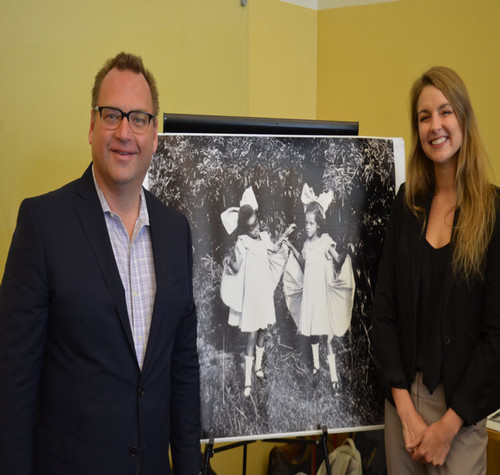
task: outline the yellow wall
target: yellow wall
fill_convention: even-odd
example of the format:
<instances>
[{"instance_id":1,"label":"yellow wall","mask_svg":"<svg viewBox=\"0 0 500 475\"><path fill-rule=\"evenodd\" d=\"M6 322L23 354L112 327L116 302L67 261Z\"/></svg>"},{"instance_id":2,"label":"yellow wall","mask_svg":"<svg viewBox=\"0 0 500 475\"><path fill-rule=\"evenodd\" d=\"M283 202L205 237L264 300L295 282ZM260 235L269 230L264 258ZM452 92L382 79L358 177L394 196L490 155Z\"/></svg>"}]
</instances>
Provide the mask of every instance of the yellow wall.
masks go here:
<instances>
[{"instance_id":1,"label":"yellow wall","mask_svg":"<svg viewBox=\"0 0 500 475\"><path fill-rule=\"evenodd\" d=\"M500 106L500 76L498 20L500 16L500 2L493 0L403 0L389 3L321 11L318 16L318 95L317 118L360 121L360 135L404 137L408 149L410 135L408 105L408 96L411 84L420 74L433 65L445 65L453 68L462 76L468 88L484 140L489 151L497 180L500 176L500 136L495 112Z\"/></svg>"},{"instance_id":2,"label":"yellow wall","mask_svg":"<svg viewBox=\"0 0 500 475\"><path fill-rule=\"evenodd\" d=\"M23 197L43 193L81 175L91 158L87 135L90 113L90 91L95 74L107 58L122 50L141 54L146 64L154 73L158 82L162 112L234 115L248 115L248 10L242 7L238 0L146 0L142 2L127 0L94 0L83 2L60 0L2 0L0 5L0 140L2 155L0 162L0 277L3 273L5 260L20 202Z\"/></svg>"},{"instance_id":3,"label":"yellow wall","mask_svg":"<svg viewBox=\"0 0 500 475\"><path fill-rule=\"evenodd\" d=\"M95 73L107 58L122 50L139 53L157 78L162 112L314 119L316 115L317 13L275 0L249 0L248 7L242 7L239 0L149 0L145 2L105 0L84 2L20 0L3 0L0 5L0 101L4 115L0 120L0 141L3 157L0 164L0 276L2 275L20 201L25 197L42 193L55 188L80 175L90 159L87 133L89 118L90 91Z\"/></svg>"},{"instance_id":4,"label":"yellow wall","mask_svg":"<svg viewBox=\"0 0 500 475\"><path fill-rule=\"evenodd\" d=\"M274 0L248 0L249 16L249 115L256 117L316 119L317 71L317 12Z\"/></svg>"},{"instance_id":5,"label":"yellow wall","mask_svg":"<svg viewBox=\"0 0 500 475\"><path fill-rule=\"evenodd\" d=\"M409 142L407 99L411 82L425 69L434 64L445 64L457 69L468 85L484 138L498 176L500 172L500 143L495 114L500 105L500 64L498 57L500 39L496 24L500 15L500 3L495 0L407 0L317 12L274 0L248 0L248 7L241 7L239 0L146 0L142 2L126 0L91 0L84 2L61 0L3 0L0 4L0 141L2 156L0 160L0 272L1 277L21 198L53 189L80 175L90 160L87 132L89 119L90 90L94 74L106 59L121 50L139 53L158 79L162 112L360 121L360 135L402 136ZM215 455L212 464L218 475L241 473L241 448ZM271 444L259 443L248 446L248 475L263 474Z\"/></svg>"}]
</instances>

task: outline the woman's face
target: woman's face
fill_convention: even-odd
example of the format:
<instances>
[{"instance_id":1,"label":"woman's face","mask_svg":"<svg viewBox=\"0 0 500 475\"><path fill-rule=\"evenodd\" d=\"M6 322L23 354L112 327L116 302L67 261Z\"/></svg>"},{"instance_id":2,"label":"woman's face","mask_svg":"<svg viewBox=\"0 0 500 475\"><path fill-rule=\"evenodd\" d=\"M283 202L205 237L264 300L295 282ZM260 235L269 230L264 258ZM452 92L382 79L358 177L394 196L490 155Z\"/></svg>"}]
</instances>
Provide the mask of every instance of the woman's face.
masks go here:
<instances>
[{"instance_id":1,"label":"woman's face","mask_svg":"<svg viewBox=\"0 0 500 475\"><path fill-rule=\"evenodd\" d=\"M427 85L420 94L417 105L418 127L420 142L425 155L436 165L444 165L451 164L456 165L457 154L462 144L463 138L462 130L454 110L452 106L441 91L432 85Z\"/></svg>"},{"instance_id":2,"label":"woman's face","mask_svg":"<svg viewBox=\"0 0 500 475\"><path fill-rule=\"evenodd\" d=\"M308 212L305 216L305 229L307 237L310 238L317 234L318 230L318 225L316 221L315 213L313 212Z\"/></svg>"}]
</instances>

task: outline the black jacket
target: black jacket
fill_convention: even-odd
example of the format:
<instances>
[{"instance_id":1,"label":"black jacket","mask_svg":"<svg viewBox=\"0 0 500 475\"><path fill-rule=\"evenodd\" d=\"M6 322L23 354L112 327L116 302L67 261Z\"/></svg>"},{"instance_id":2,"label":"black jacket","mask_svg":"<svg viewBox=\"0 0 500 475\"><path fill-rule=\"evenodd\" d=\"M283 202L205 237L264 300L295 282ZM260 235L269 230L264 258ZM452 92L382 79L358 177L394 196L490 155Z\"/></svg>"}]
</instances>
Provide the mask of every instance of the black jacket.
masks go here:
<instances>
[{"instance_id":1,"label":"black jacket","mask_svg":"<svg viewBox=\"0 0 500 475\"><path fill-rule=\"evenodd\" d=\"M443 283L442 299L438 310L441 317L441 336L442 376L447 405L455 410L464 420L465 424L475 423L500 407L500 211L497 205L497 217L493 235L483 267L484 279L477 277L468 282L456 279L450 265ZM386 234L379 270L373 309L373 339L376 363L386 395L391 400L390 388L402 383L409 389L416 372L417 356L417 326L416 317L419 279L425 233L422 229L422 223L410 212L404 202L404 184L399 191L394 204Z\"/></svg>"},{"instance_id":2,"label":"black jacket","mask_svg":"<svg viewBox=\"0 0 500 475\"><path fill-rule=\"evenodd\" d=\"M198 474L200 465L200 423L198 359L196 348L196 317L192 295L191 250L190 231L185 217L146 192L157 283L157 289L148 343L142 372L137 362L127 311L124 291L89 166L83 177L54 192L24 201L21 207L0 291L0 473L21 475L166 475L170 473L168 454L170 444L176 474Z\"/></svg>"}]
</instances>

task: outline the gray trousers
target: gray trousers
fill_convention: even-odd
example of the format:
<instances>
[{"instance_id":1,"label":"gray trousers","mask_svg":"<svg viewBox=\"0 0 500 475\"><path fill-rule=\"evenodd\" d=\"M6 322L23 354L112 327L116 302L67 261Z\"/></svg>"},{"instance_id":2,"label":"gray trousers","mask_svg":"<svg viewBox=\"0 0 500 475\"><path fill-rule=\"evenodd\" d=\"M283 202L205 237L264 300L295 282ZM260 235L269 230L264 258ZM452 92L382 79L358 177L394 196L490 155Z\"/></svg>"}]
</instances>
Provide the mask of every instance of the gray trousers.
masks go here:
<instances>
[{"instance_id":1,"label":"gray trousers","mask_svg":"<svg viewBox=\"0 0 500 475\"><path fill-rule=\"evenodd\" d=\"M454 439L444 465L440 467L436 467L431 464L422 464L413 462L405 447L401 423L396 410L392 404L385 400L385 438L386 460L389 475L418 474L476 475L486 473L486 450L488 439L486 428L486 418L471 426L462 427ZM440 383L431 395L423 383L421 373L418 373L411 387L411 397L416 409L428 425L438 421L447 410L443 387Z\"/></svg>"}]
</instances>

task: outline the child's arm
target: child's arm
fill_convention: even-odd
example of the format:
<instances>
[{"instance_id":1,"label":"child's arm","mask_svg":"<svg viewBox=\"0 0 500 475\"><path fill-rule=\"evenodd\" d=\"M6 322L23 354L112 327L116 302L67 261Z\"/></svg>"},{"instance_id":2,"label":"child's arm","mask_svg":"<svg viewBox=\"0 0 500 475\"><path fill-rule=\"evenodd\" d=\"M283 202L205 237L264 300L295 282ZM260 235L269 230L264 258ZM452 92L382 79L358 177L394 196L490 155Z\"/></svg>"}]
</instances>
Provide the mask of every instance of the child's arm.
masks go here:
<instances>
[{"instance_id":1,"label":"child's arm","mask_svg":"<svg viewBox=\"0 0 500 475\"><path fill-rule=\"evenodd\" d=\"M281 235L279 240L283 240L287 238L296 228L296 224L294 223L288 226L288 227L282 235Z\"/></svg>"},{"instance_id":2,"label":"child's arm","mask_svg":"<svg viewBox=\"0 0 500 475\"><path fill-rule=\"evenodd\" d=\"M283 242L292 252L299 263L302 269L304 269L305 263L305 261L301 253L291 244L289 240L285 238Z\"/></svg>"},{"instance_id":3,"label":"child's arm","mask_svg":"<svg viewBox=\"0 0 500 475\"><path fill-rule=\"evenodd\" d=\"M241 250L238 245L239 243L238 241L235 246L231 252L230 255L224 258L224 265L227 265L230 270L235 274L239 272L243 261L243 256Z\"/></svg>"},{"instance_id":4,"label":"child's arm","mask_svg":"<svg viewBox=\"0 0 500 475\"><path fill-rule=\"evenodd\" d=\"M338 273L341 270L347 255L349 251L353 252L353 246L350 242L339 254L336 250L336 243L329 247L328 251L334 262L335 267Z\"/></svg>"},{"instance_id":5,"label":"child's arm","mask_svg":"<svg viewBox=\"0 0 500 475\"><path fill-rule=\"evenodd\" d=\"M270 250L273 252L278 252L284 242L286 242L288 237L296 228L296 224L292 223L279 238L274 245L274 247Z\"/></svg>"}]
</instances>

